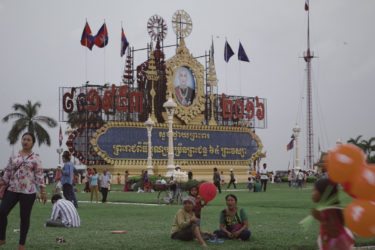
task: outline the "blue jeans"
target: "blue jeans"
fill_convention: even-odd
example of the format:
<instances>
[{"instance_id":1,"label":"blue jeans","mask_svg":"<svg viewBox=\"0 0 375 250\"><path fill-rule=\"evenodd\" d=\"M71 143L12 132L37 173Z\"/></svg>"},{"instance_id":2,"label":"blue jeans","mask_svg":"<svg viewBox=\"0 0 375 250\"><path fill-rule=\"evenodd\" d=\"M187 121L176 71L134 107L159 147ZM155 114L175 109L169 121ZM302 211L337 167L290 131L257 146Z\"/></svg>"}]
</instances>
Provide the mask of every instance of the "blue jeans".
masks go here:
<instances>
[{"instance_id":1,"label":"blue jeans","mask_svg":"<svg viewBox=\"0 0 375 250\"><path fill-rule=\"evenodd\" d=\"M297 187L295 188L301 188L302 190L302 184L303 180L297 180Z\"/></svg>"},{"instance_id":2,"label":"blue jeans","mask_svg":"<svg viewBox=\"0 0 375 250\"><path fill-rule=\"evenodd\" d=\"M77 209L78 207L78 203L74 192L74 188L73 185L66 183L64 184L63 185L63 194L66 200L68 200L72 202Z\"/></svg>"},{"instance_id":3,"label":"blue jeans","mask_svg":"<svg viewBox=\"0 0 375 250\"><path fill-rule=\"evenodd\" d=\"M250 230L246 229L244 230L239 234L238 238L242 239L244 241L249 240L249 239L251 235L251 234ZM220 230L216 230L215 232L214 230L214 235L215 233L218 238L228 238L227 234L224 231Z\"/></svg>"}]
</instances>

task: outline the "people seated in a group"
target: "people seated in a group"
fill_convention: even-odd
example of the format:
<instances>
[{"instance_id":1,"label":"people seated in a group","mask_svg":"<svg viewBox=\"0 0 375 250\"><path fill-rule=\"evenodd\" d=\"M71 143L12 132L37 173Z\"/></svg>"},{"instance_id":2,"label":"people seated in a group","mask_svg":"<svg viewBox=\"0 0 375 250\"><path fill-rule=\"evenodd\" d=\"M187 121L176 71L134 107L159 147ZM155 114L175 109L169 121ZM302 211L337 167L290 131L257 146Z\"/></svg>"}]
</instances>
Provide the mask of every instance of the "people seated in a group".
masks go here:
<instances>
[{"instance_id":1,"label":"people seated in a group","mask_svg":"<svg viewBox=\"0 0 375 250\"><path fill-rule=\"evenodd\" d=\"M244 240L244 241L249 239L251 234L250 230L248 228L248 218L246 213L244 209L237 207L237 198L234 194L229 194L225 197L226 201L227 208L221 211L220 216L220 229L215 231L214 234L219 238L224 238Z\"/></svg>"},{"instance_id":2,"label":"people seated in a group","mask_svg":"<svg viewBox=\"0 0 375 250\"><path fill-rule=\"evenodd\" d=\"M190 241L196 238L202 246L207 247L207 245L202 237L200 229L198 224L199 220L195 215L194 211L195 201L193 197L187 196L182 200L183 208L179 209L174 218L174 219L171 231L171 239L177 239L185 241ZM211 233L210 236L214 236Z\"/></svg>"},{"instance_id":3,"label":"people seated in a group","mask_svg":"<svg viewBox=\"0 0 375 250\"><path fill-rule=\"evenodd\" d=\"M46 226L49 227L79 227L81 223L80 218L76 209L72 202L64 199L62 199L61 195L57 194L55 194L51 199L52 205L53 203L51 218L46 222Z\"/></svg>"}]
</instances>

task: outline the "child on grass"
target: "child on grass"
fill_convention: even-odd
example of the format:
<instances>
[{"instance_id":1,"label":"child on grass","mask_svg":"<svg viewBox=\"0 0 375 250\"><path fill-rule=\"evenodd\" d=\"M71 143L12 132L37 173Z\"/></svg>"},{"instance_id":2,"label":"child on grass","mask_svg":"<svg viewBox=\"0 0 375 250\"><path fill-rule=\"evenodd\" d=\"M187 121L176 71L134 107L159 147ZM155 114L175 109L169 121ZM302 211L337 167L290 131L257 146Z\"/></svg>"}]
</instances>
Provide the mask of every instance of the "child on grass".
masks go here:
<instances>
[{"instance_id":1,"label":"child on grass","mask_svg":"<svg viewBox=\"0 0 375 250\"><path fill-rule=\"evenodd\" d=\"M354 244L354 240L353 236L349 230L344 226L344 221L342 211L341 209L336 207L339 203L337 196L338 191L337 184L332 183L327 179L320 179L315 183L315 187L312 195L312 199L315 203L322 202L327 202L331 203L332 207L329 207L321 211L314 209L312 211L312 216L320 222L320 233L318 239L318 243L319 249L325 250L338 249L342 250L351 249ZM333 202L329 202L330 199Z\"/></svg>"},{"instance_id":2,"label":"child on grass","mask_svg":"<svg viewBox=\"0 0 375 250\"><path fill-rule=\"evenodd\" d=\"M189 196L193 197L195 201L195 205L193 209L196 217L199 219L200 219L201 212L201 208L206 205L205 204L202 199L199 195L199 193L198 186L194 185L189 190Z\"/></svg>"},{"instance_id":3,"label":"child on grass","mask_svg":"<svg viewBox=\"0 0 375 250\"><path fill-rule=\"evenodd\" d=\"M258 176L257 175L256 180L254 184L254 192L261 192L261 188L262 188L260 180L260 177Z\"/></svg>"},{"instance_id":4,"label":"child on grass","mask_svg":"<svg viewBox=\"0 0 375 250\"><path fill-rule=\"evenodd\" d=\"M248 186L249 192L252 190L253 186L253 180L251 175L249 178L248 176Z\"/></svg>"}]
</instances>

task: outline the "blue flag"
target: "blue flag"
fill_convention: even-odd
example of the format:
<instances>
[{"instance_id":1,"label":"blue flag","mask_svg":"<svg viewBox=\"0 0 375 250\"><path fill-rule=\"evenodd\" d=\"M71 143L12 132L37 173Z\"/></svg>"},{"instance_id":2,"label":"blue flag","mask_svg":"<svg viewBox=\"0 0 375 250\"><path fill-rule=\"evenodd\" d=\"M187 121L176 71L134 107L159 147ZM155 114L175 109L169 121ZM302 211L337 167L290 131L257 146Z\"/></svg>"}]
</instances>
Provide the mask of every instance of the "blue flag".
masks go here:
<instances>
[{"instance_id":1,"label":"blue flag","mask_svg":"<svg viewBox=\"0 0 375 250\"><path fill-rule=\"evenodd\" d=\"M244 50L242 45L240 41L239 45L238 56L238 60L243 61L250 62L246 54L245 50Z\"/></svg>"},{"instance_id":2,"label":"blue flag","mask_svg":"<svg viewBox=\"0 0 375 250\"><path fill-rule=\"evenodd\" d=\"M121 57L124 55L127 48L129 44L124 33L124 31L122 27L121 42L121 51L120 53Z\"/></svg>"},{"instance_id":3,"label":"blue flag","mask_svg":"<svg viewBox=\"0 0 375 250\"><path fill-rule=\"evenodd\" d=\"M293 149L294 145L294 139L292 139L287 145L287 147L286 145L287 151L288 151L292 149Z\"/></svg>"},{"instance_id":4,"label":"blue flag","mask_svg":"<svg viewBox=\"0 0 375 250\"><path fill-rule=\"evenodd\" d=\"M100 29L95 37L94 44L95 42L95 45L101 48L105 47L108 43L108 33L107 28L105 22Z\"/></svg>"},{"instance_id":5,"label":"blue flag","mask_svg":"<svg viewBox=\"0 0 375 250\"><path fill-rule=\"evenodd\" d=\"M86 47L90 49L91 51L94 44L94 36L93 38L92 33L89 24L86 22L82 35L81 40L81 45Z\"/></svg>"},{"instance_id":6,"label":"blue flag","mask_svg":"<svg viewBox=\"0 0 375 250\"><path fill-rule=\"evenodd\" d=\"M60 124L59 137L59 147L63 146L62 145L63 139L63 135L61 127L61 126Z\"/></svg>"},{"instance_id":7,"label":"blue flag","mask_svg":"<svg viewBox=\"0 0 375 250\"><path fill-rule=\"evenodd\" d=\"M230 58L234 55L234 53L228 42L226 40L224 51L224 59L227 63L228 62Z\"/></svg>"}]
</instances>

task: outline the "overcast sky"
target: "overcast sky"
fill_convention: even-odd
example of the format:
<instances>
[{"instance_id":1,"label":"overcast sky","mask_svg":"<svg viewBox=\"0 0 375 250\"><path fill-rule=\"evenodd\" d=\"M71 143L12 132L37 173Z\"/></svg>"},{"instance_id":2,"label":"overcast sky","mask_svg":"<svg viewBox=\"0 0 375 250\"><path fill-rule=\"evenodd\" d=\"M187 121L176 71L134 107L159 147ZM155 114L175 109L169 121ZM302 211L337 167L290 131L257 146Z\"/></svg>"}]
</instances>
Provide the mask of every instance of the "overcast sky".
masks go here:
<instances>
[{"instance_id":1,"label":"overcast sky","mask_svg":"<svg viewBox=\"0 0 375 250\"><path fill-rule=\"evenodd\" d=\"M304 8L304 0L235 0L147 1L143 0L131 1L73 1L30 1L0 0L0 82L1 86L0 109L0 119L11 112L13 103L25 104L28 100L41 102L40 114L50 116L58 120L59 104L58 88L64 86L81 86L85 81L85 52L87 51L88 80L92 83L101 84L105 81L120 84L125 58L120 58L120 34L122 21L128 41L136 48L143 48L150 40L146 27L149 17L155 14L162 16L168 25L168 32L165 44L175 43L171 22L175 10L183 9L192 17L193 31L186 39L186 44L194 56L203 55L209 48L213 35L215 47L215 61L219 84L219 92L231 95L258 96L267 99L268 128L256 130L267 152L267 162L271 169L287 169L292 155L285 149L297 121L301 129L301 159L305 153L305 121L306 107L305 103L306 83L305 63L301 57L306 48L306 35L307 17ZM375 135L374 95L375 91L375 34L374 30L375 18L375 0L310 0L311 48L317 57L312 64L315 152L319 141L323 150L331 149L339 138L344 141L362 134L366 140ZM105 50L95 46L91 52L79 44L86 17L94 35L98 31L105 19L109 34L109 42ZM48 130L53 145L33 148L40 153L45 168L55 167L58 162L58 128ZM13 122L0 123L0 157L3 168L13 150L6 138ZM238 62L236 55L227 64L223 59L223 52L225 37L237 55L239 40L250 59L250 63ZM137 53L136 65L146 60L146 53ZM174 55L174 48L165 50L167 59ZM13 148L17 152L21 147L18 142Z\"/></svg>"}]
</instances>

